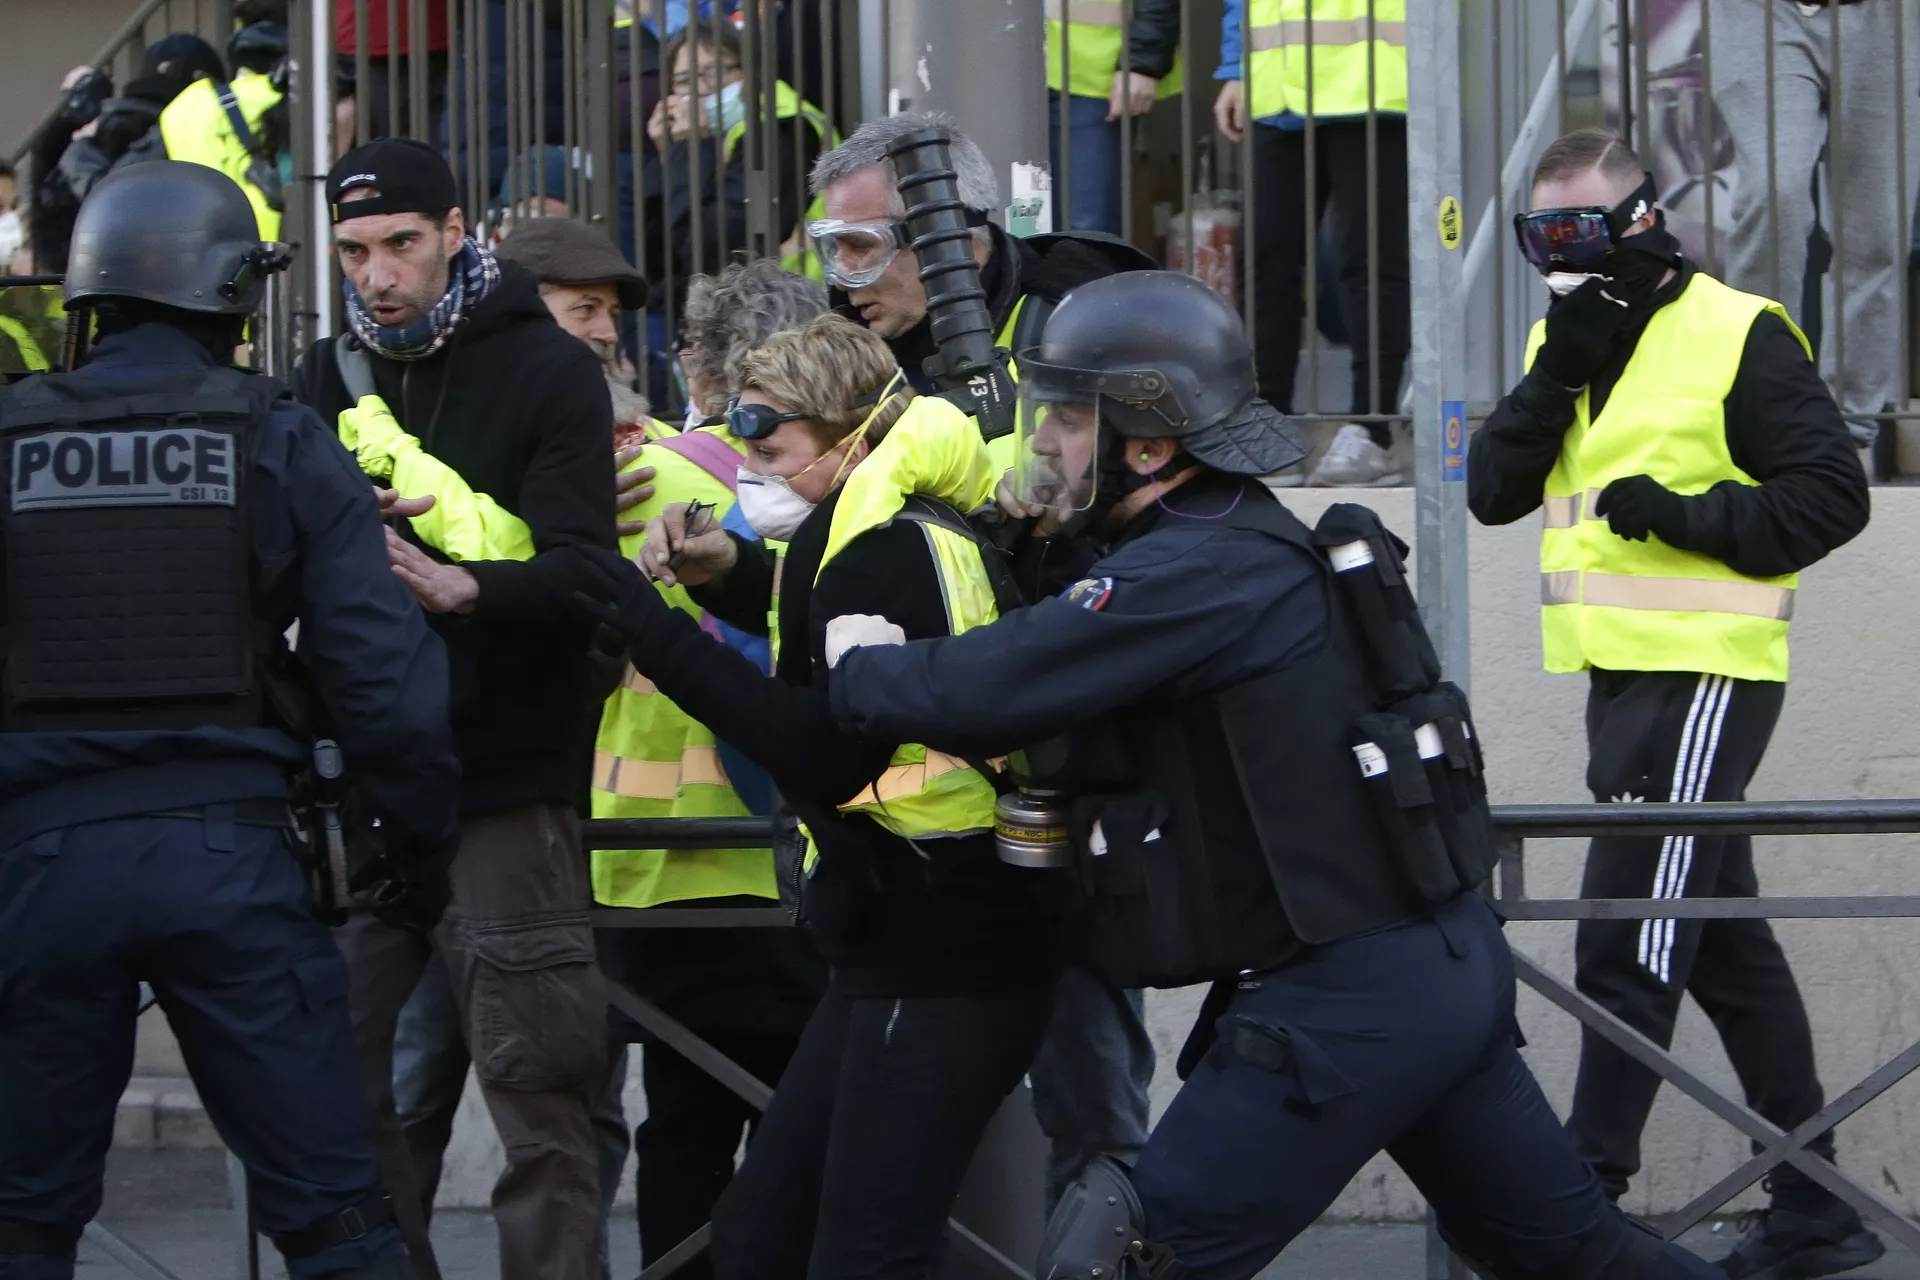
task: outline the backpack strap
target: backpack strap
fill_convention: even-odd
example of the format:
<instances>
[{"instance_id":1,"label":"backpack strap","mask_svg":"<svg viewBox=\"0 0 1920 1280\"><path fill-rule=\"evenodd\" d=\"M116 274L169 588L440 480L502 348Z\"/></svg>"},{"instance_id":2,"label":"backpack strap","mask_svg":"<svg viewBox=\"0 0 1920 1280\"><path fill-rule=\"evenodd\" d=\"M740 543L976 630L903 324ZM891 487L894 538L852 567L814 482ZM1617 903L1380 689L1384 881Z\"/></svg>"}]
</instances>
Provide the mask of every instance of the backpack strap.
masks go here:
<instances>
[{"instance_id":1,"label":"backpack strap","mask_svg":"<svg viewBox=\"0 0 1920 1280\"><path fill-rule=\"evenodd\" d=\"M257 146L257 139L245 119L237 98L230 83L225 81L214 81L213 88L226 114L236 138L247 152L253 153Z\"/></svg>"},{"instance_id":2,"label":"backpack strap","mask_svg":"<svg viewBox=\"0 0 1920 1280\"><path fill-rule=\"evenodd\" d=\"M377 394L369 352L352 334L342 334L333 339L334 362L351 404L357 405L361 399Z\"/></svg>"},{"instance_id":3,"label":"backpack strap","mask_svg":"<svg viewBox=\"0 0 1920 1280\"><path fill-rule=\"evenodd\" d=\"M741 462L741 455L723 440L711 432L695 430L661 440L648 441L650 445L671 451L694 463L711 476L725 485L729 492L736 492L738 472Z\"/></svg>"},{"instance_id":4,"label":"backpack strap","mask_svg":"<svg viewBox=\"0 0 1920 1280\"><path fill-rule=\"evenodd\" d=\"M983 533L951 506L943 502L917 494L908 496L902 510L893 518L937 526L964 537L977 546L994 595L996 607L1002 615L1027 604L1019 590L1004 554Z\"/></svg>"}]
</instances>

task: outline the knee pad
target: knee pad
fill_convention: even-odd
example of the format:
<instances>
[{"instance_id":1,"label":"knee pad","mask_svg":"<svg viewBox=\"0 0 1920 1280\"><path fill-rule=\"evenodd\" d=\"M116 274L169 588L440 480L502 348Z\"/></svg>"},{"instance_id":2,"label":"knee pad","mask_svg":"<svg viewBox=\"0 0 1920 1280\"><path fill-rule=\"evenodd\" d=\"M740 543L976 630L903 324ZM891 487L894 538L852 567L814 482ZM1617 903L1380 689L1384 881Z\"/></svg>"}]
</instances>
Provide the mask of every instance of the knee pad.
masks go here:
<instances>
[{"instance_id":1,"label":"knee pad","mask_svg":"<svg viewBox=\"0 0 1920 1280\"><path fill-rule=\"evenodd\" d=\"M81 1231L45 1223L0 1218L0 1254L17 1254L59 1257L71 1257L75 1252Z\"/></svg>"},{"instance_id":2,"label":"knee pad","mask_svg":"<svg viewBox=\"0 0 1920 1280\"><path fill-rule=\"evenodd\" d=\"M1170 1250L1144 1241L1144 1216L1140 1200L1124 1166L1104 1155L1094 1157L1062 1197L1047 1224L1037 1264L1038 1280L1176 1280L1185 1272Z\"/></svg>"}]
</instances>

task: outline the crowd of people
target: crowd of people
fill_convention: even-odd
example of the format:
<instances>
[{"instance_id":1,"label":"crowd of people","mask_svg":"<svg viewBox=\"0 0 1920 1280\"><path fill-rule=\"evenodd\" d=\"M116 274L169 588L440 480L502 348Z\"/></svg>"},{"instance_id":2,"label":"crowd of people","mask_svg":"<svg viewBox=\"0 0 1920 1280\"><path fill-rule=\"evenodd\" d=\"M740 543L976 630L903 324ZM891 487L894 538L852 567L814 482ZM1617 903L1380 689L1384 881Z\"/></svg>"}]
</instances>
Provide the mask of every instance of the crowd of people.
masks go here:
<instances>
[{"instance_id":1,"label":"crowd of people","mask_svg":"<svg viewBox=\"0 0 1920 1280\"><path fill-rule=\"evenodd\" d=\"M66 303L97 320L88 363L0 389L10 482L0 803L0 1277L66 1280L94 1212L142 981L151 983L222 1137L248 1167L255 1218L298 1280L437 1277L429 1226L455 1109L471 1071L506 1154L492 1202L506 1280L605 1276L615 1191L631 1153L643 1262L711 1234L680 1274L738 1280L922 1280L940 1263L953 1199L993 1114L1024 1079L1048 1143L1046 1276L1247 1280L1308 1226L1371 1156L1390 1153L1434 1207L1447 1242L1490 1276L1598 1279L1837 1274L1883 1251L1853 1205L1793 1167L1774 1171L1769 1209L1712 1265L1621 1213L1658 1079L1590 1032L1564 1125L1518 1054L1512 959L1478 890L1493 863L1478 736L1420 627L1393 535L1355 506L1307 528L1280 501L1314 450L1289 417L1305 250L1303 120L1316 120L1314 189L1404 216L1404 49L1376 31L1384 73L1284 42L1289 0L1249 0L1252 49L1222 57L1219 128L1254 134L1262 247L1255 343L1225 299L1103 231L1115 121L1177 86L1177 7L1097 1L1074 0L1055 104L1090 211L1079 235L1009 236L986 156L946 117L896 114L839 134L796 90L781 100L802 144L780 179L781 254L675 277L685 413L656 417L632 335L660 289L601 227L566 216L567 152L541 151L493 210L471 210L446 150L403 137L343 146L325 180L345 325L303 352L287 387L233 364L274 270L285 14L248 6L225 57L191 36L159 41L121 98L94 73L71 78L66 138L31 169L30 252L62 254ZM1866 526L1866 474L1791 306L1719 282L1683 254L1640 157L1611 133L1581 129L1546 148L1515 233L1554 300L1470 455L1469 504L1489 524L1543 514L1542 615L1548 669L1586 674L1595 801L1740 799L1780 712L1796 577ZM1754 1110L1789 1131L1824 1105L1798 987L1764 921L1583 922L1580 989L1660 1043L1689 991L1714 1018ZM995 342L1019 355L1017 428L997 435L929 372L940 349L890 149L927 127L942 128ZM1354 415L1320 461L1324 484L1382 484L1398 474L1381 423L1407 360L1405 225L1383 217L1378 236L1342 239L1342 304L1354 341ZM740 49L700 22L667 37L648 132L657 152L704 146L713 192L641 216L665 237L727 236ZM1744 838L1596 840L1583 892L1600 897L1734 896L1758 891ZM772 849L582 849L580 818L766 817ZM1214 984L1179 1064L1183 1091L1152 1128L1143 987ZM593 907L787 908L800 928L594 930ZM764 1111L607 1001L621 984L772 1089ZM343 134L394 123L381 72L341 89ZM630 1127L620 1101L636 1043L648 1116ZM343 789L308 754L319 738L345 753Z\"/></svg>"}]
</instances>

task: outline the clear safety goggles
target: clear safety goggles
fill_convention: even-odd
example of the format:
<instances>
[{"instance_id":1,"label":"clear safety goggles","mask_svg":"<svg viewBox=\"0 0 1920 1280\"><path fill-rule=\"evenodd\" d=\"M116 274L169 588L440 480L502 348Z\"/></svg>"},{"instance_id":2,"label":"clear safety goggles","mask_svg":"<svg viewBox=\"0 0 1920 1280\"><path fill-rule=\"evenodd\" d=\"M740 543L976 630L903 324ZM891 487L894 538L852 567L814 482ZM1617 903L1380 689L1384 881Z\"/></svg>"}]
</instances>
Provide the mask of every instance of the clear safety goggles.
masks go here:
<instances>
[{"instance_id":1,"label":"clear safety goggles","mask_svg":"<svg viewBox=\"0 0 1920 1280\"><path fill-rule=\"evenodd\" d=\"M807 224L807 231L828 283L847 291L868 288L878 281L901 250L909 247L910 239L903 224L887 221L850 221L829 218L813 220Z\"/></svg>"},{"instance_id":2,"label":"clear safety goggles","mask_svg":"<svg viewBox=\"0 0 1920 1280\"><path fill-rule=\"evenodd\" d=\"M1021 385L1012 490L1016 501L1064 516L1090 508L1096 496L1099 468L1101 398L1098 394L1070 396L1058 390Z\"/></svg>"}]
</instances>

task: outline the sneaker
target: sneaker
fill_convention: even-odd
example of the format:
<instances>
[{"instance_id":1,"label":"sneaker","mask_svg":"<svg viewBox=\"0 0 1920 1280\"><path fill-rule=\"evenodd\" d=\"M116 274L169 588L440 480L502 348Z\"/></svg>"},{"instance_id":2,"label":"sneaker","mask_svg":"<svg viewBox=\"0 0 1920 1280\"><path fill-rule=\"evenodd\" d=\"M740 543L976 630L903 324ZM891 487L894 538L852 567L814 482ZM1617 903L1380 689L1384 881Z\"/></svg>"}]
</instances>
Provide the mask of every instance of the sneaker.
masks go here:
<instances>
[{"instance_id":1,"label":"sneaker","mask_svg":"<svg viewBox=\"0 0 1920 1280\"><path fill-rule=\"evenodd\" d=\"M1270 488L1286 488L1301 487L1306 484L1307 480L1303 464L1297 463L1262 478L1263 482Z\"/></svg>"},{"instance_id":2,"label":"sneaker","mask_svg":"<svg viewBox=\"0 0 1920 1280\"><path fill-rule=\"evenodd\" d=\"M1801 1280L1838 1274L1873 1262L1885 1253L1885 1245L1863 1224L1850 1206L1836 1204L1833 1211L1816 1216L1775 1208L1750 1212L1739 1220L1743 1234L1729 1254L1714 1264L1720 1272L1734 1280Z\"/></svg>"},{"instance_id":3,"label":"sneaker","mask_svg":"<svg viewBox=\"0 0 1920 1280\"><path fill-rule=\"evenodd\" d=\"M1340 428L1308 483L1315 487L1383 487L1405 484L1404 474L1388 450L1376 445L1364 426L1350 423Z\"/></svg>"}]
</instances>

